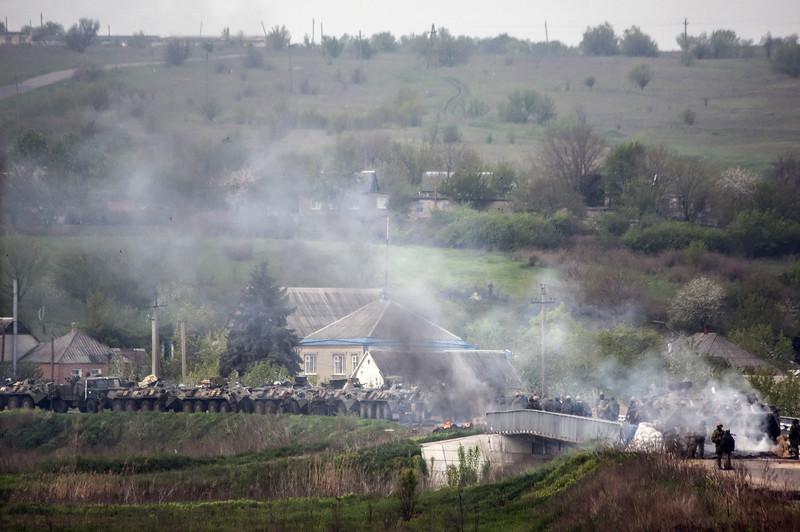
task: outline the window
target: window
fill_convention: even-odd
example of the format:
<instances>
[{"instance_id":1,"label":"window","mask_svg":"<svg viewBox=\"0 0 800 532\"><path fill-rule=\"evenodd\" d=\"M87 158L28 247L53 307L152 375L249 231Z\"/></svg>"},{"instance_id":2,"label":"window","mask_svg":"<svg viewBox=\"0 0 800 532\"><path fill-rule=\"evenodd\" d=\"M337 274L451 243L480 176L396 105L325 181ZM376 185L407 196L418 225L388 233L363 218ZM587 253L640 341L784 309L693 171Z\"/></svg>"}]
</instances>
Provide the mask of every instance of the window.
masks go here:
<instances>
[{"instance_id":1,"label":"window","mask_svg":"<svg viewBox=\"0 0 800 532\"><path fill-rule=\"evenodd\" d=\"M380 197L376 199L376 208L379 209L388 209L388 198L384 197Z\"/></svg>"},{"instance_id":2,"label":"window","mask_svg":"<svg viewBox=\"0 0 800 532\"><path fill-rule=\"evenodd\" d=\"M358 365L359 359L358 355L352 355L352 371L355 371Z\"/></svg>"},{"instance_id":3,"label":"window","mask_svg":"<svg viewBox=\"0 0 800 532\"><path fill-rule=\"evenodd\" d=\"M305 355L305 373L308 375L316 375L317 371L317 354L311 355Z\"/></svg>"},{"instance_id":4,"label":"window","mask_svg":"<svg viewBox=\"0 0 800 532\"><path fill-rule=\"evenodd\" d=\"M71 370L72 377L78 377L78 378L82 377L82 370L78 368L75 368Z\"/></svg>"},{"instance_id":5,"label":"window","mask_svg":"<svg viewBox=\"0 0 800 532\"><path fill-rule=\"evenodd\" d=\"M333 357L333 375L343 375L345 372L345 356L341 354L334 354Z\"/></svg>"},{"instance_id":6,"label":"window","mask_svg":"<svg viewBox=\"0 0 800 532\"><path fill-rule=\"evenodd\" d=\"M311 200L311 209L314 210L321 210L321 202L316 200Z\"/></svg>"},{"instance_id":7,"label":"window","mask_svg":"<svg viewBox=\"0 0 800 532\"><path fill-rule=\"evenodd\" d=\"M91 376L102 376L102 369L97 368L93 368L92 370L91 368Z\"/></svg>"},{"instance_id":8,"label":"window","mask_svg":"<svg viewBox=\"0 0 800 532\"><path fill-rule=\"evenodd\" d=\"M417 201L416 204L416 212L419 213L423 213L424 211L424 202L421 201Z\"/></svg>"}]
</instances>

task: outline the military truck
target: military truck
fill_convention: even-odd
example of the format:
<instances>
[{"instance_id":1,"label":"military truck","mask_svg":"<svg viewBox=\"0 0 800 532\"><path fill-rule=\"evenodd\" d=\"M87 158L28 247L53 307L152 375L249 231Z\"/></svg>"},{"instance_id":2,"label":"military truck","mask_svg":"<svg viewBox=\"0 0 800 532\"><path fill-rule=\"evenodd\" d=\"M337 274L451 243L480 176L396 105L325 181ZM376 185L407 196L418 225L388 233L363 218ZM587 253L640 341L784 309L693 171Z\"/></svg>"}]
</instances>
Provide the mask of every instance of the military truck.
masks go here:
<instances>
[{"instance_id":1,"label":"military truck","mask_svg":"<svg viewBox=\"0 0 800 532\"><path fill-rule=\"evenodd\" d=\"M85 379L75 378L68 379L67 384L60 385L55 388L51 402L52 410L63 414L71 408L75 408L83 412L96 413L111 406L108 397L110 392L124 389L120 379L116 377L89 377Z\"/></svg>"},{"instance_id":2,"label":"military truck","mask_svg":"<svg viewBox=\"0 0 800 532\"><path fill-rule=\"evenodd\" d=\"M50 401L52 390L52 383L38 379L32 378L16 381L11 381L0 387L0 411L7 406L9 410L22 408L27 409L32 409L36 407L48 409L50 406Z\"/></svg>"}]
</instances>

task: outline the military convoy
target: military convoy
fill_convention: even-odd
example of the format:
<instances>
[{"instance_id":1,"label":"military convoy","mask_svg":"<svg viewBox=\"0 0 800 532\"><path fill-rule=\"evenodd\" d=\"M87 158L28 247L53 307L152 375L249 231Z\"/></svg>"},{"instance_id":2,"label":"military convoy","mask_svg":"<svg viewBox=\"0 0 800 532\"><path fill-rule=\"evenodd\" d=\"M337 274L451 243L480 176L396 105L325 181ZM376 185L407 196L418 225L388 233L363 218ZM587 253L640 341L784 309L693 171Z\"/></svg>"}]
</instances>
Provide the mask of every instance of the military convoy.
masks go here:
<instances>
[{"instance_id":1,"label":"military convoy","mask_svg":"<svg viewBox=\"0 0 800 532\"><path fill-rule=\"evenodd\" d=\"M237 412L261 414L332 415L355 415L363 418L392 420L410 424L421 423L435 416L446 417L437 408L436 395L395 385L388 389L375 390L361 387L357 382L339 383L344 386L317 387L298 376L294 382L278 382L248 389L239 383L216 379L203 381L199 387L185 388L151 376L136 384L122 382L118 377L91 377L84 379L69 379L66 384L59 385L36 379L28 379L0 386L0 409L39 408L62 413L74 408L82 412L95 413L103 410L120 411L169 411L190 413L199 412Z\"/></svg>"}]
</instances>

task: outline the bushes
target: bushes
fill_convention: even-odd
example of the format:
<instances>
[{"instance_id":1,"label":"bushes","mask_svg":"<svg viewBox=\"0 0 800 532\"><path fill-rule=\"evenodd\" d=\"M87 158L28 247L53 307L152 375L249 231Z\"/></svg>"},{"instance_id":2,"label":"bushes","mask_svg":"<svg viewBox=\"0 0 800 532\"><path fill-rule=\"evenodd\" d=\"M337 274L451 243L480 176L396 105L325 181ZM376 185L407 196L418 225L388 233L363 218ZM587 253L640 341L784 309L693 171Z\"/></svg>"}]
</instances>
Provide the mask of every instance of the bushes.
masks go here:
<instances>
[{"instance_id":1,"label":"bushes","mask_svg":"<svg viewBox=\"0 0 800 532\"><path fill-rule=\"evenodd\" d=\"M633 251L653 254L672 249L682 249L687 247L693 242L698 242L704 245L708 250L727 254L731 249L731 240L721 229L700 226L685 222L677 222L667 221L643 228L635 227L628 230L622 237L622 243Z\"/></svg>"},{"instance_id":2,"label":"bushes","mask_svg":"<svg viewBox=\"0 0 800 532\"><path fill-rule=\"evenodd\" d=\"M740 243L745 254L750 257L777 256L800 252L800 224L794 221L786 219L774 210L769 210L765 212L749 211L741 212L731 226L731 233L734 239Z\"/></svg>"},{"instance_id":3,"label":"bushes","mask_svg":"<svg viewBox=\"0 0 800 532\"><path fill-rule=\"evenodd\" d=\"M525 247L553 248L559 245L564 238L577 233L581 228L573 216L561 212L548 219L536 214L518 214L510 216L501 213L472 211L467 209L459 209L451 211L435 211L429 224L441 227L435 238L444 246L459 248L484 248L490 250L511 251Z\"/></svg>"}]
</instances>

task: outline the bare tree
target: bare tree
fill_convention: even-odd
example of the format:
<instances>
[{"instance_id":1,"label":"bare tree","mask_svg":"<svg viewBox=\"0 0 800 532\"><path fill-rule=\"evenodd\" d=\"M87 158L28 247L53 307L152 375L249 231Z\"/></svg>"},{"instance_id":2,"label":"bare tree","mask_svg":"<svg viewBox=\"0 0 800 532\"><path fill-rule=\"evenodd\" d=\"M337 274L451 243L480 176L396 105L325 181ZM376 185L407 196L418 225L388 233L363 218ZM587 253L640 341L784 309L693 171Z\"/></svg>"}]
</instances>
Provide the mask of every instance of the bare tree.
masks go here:
<instances>
[{"instance_id":1,"label":"bare tree","mask_svg":"<svg viewBox=\"0 0 800 532\"><path fill-rule=\"evenodd\" d=\"M73 25L68 31L65 37L66 45L69 48L80 53L84 52L87 47L89 46L96 36L99 29L100 24L99 20L94 20L87 18L81 18L78 24Z\"/></svg>"},{"instance_id":2,"label":"bare tree","mask_svg":"<svg viewBox=\"0 0 800 532\"><path fill-rule=\"evenodd\" d=\"M676 164L674 176L670 187L676 196L684 219L690 222L696 222L709 205L715 188L715 180L714 175L702 161L696 160L682 160Z\"/></svg>"},{"instance_id":3,"label":"bare tree","mask_svg":"<svg viewBox=\"0 0 800 532\"><path fill-rule=\"evenodd\" d=\"M545 174L561 179L568 184L570 189L576 191L580 190L582 178L599 173L602 169L605 146L605 140L595 132L590 125L581 120L565 126L547 128L539 155L539 161Z\"/></svg>"}]
</instances>

